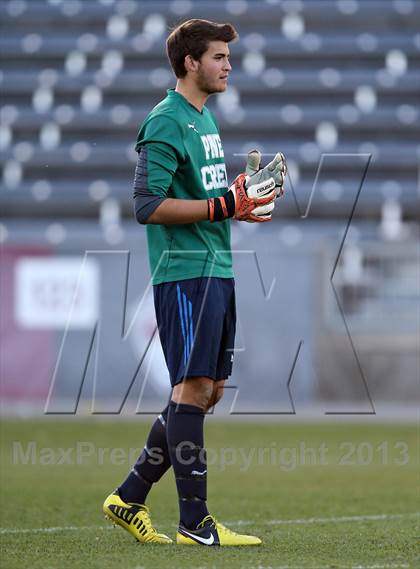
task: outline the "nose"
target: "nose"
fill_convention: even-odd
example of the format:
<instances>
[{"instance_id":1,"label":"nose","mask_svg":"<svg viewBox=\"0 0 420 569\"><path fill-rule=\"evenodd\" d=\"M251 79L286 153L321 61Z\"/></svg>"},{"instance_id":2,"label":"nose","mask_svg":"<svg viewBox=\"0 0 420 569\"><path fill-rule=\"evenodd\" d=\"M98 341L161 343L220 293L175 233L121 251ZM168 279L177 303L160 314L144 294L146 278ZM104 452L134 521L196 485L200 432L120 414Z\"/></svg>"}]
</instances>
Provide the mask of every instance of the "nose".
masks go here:
<instances>
[{"instance_id":1,"label":"nose","mask_svg":"<svg viewBox=\"0 0 420 569\"><path fill-rule=\"evenodd\" d=\"M233 68L232 67L229 60L227 58L225 61L224 70L229 71Z\"/></svg>"}]
</instances>

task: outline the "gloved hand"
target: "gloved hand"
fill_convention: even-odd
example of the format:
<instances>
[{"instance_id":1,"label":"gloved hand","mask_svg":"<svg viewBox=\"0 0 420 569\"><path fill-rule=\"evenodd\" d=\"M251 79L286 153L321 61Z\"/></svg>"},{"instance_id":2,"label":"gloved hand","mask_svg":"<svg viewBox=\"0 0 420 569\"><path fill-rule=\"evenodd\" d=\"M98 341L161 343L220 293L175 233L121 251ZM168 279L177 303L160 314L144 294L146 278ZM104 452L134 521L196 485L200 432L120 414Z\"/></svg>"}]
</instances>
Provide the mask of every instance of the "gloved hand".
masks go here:
<instances>
[{"instance_id":1,"label":"gloved hand","mask_svg":"<svg viewBox=\"0 0 420 569\"><path fill-rule=\"evenodd\" d=\"M273 177L265 179L258 183L251 183L249 177L244 174L240 174L231 186L229 191L234 192L235 200L235 211L234 218L242 221L263 222L271 220L271 212L274 208L274 201L276 197L275 186L275 181Z\"/></svg>"},{"instance_id":2,"label":"gloved hand","mask_svg":"<svg viewBox=\"0 0 420 569\"><path fill-rule=\"evenodd\" d=\"M277 153L272 161L263 168L261 168L261 154L256 148L248 153L247 164L245 172L250 179L247 185L258 184L272 177L275 182L275 188L277 197L281 197L284 193L284 183L287 170L286 159L282 153Z\"/></svg>"},{"instance_id":3,"label":"gloved hand","mask_svg":"<svg viewBox=\"0 0 420 569\"><path fill-rule=\"evenodd\" d=\"M211 198L207 200L208 206L208 218L211 222L222 221L227 218L232 217L241 221L258 222L271 221L271 211L274 207L274 201L276 197L274 178L270 178L257 184L249 184L249 177L243 173L238 175L229 189L224 195L217 198Z\"/></svg>"}]
</instances>

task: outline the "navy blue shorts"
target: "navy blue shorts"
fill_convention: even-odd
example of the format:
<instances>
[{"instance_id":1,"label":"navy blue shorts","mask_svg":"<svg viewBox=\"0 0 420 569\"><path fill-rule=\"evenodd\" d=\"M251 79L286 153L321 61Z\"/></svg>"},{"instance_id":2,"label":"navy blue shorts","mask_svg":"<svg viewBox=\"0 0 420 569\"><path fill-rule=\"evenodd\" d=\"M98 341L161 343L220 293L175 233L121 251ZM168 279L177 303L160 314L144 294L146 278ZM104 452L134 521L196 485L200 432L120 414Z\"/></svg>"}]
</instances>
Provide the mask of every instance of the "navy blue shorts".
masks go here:
<instances>
[{"instance_id":1,"label":"navy blue shorts","mask_svg":"<svg viewBox=\"0 0 420 569\"><path fill-rule=\"evenodd\" d=\"M226 379L232 371L236 323L234 278L201 277L154 285L154 302L160 338L172 386L181 382L184 377L205 376L215 380Z\"/></svg>"}]
</instances>

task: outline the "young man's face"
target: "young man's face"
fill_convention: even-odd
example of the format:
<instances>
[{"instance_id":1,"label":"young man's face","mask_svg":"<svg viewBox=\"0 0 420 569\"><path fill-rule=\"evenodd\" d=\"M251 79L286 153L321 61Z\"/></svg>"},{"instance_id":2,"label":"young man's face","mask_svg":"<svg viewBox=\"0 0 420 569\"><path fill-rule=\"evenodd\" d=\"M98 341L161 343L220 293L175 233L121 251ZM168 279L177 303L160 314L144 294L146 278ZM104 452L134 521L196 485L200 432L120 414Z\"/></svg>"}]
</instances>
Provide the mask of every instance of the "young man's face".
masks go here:
<instances>
[{"instance_id":1,"label":"young man's face","mask_svg":"<svg viewBox=\"0 0 420 569\"><path fill-rule=\"evenodd\" d=\"M222 41L211 41L206 52L202 55L201 59L198 63L198 69L195 75L197 86L204 92L210 94L222 92L226 91L228 75L232 68L229 62L229 57L230 53L227 43Z\"/></svg>"}]
</instances>

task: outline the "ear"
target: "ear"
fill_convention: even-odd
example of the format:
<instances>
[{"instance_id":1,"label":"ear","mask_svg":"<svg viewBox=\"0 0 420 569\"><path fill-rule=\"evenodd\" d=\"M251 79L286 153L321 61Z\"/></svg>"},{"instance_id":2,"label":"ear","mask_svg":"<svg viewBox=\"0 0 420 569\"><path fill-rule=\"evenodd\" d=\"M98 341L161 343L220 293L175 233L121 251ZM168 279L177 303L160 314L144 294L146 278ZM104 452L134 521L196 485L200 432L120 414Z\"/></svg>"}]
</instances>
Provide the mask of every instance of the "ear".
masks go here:
<instances>
[{"instance_id":1,"label":"ear","mask_svg":"<svg viewBox=\"0 0 420 569\"><path fill-rule=\"evenodd\" d=\"M184 61L184 65L186 70L191 72L195 72L197 71L199 66L199 62L193 59L191 55L187 55Z\"/></svg>"}]
</instances>

